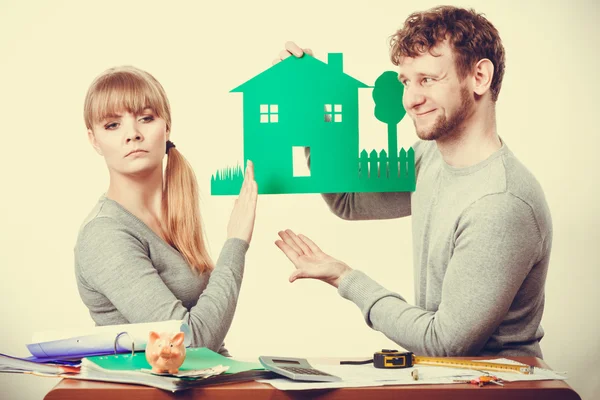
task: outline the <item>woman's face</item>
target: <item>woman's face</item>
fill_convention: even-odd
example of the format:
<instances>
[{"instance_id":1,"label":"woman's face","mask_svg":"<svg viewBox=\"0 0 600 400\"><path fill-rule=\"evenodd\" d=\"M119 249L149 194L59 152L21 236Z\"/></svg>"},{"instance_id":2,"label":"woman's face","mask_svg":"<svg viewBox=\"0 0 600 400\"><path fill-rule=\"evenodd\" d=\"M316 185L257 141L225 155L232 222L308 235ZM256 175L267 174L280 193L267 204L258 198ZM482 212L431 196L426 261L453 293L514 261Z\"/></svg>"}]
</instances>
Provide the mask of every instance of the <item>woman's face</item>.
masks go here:
<instances>
[{"instance_id":1,"label":"woman's face","mask_svg":"<svg viewBox=\"0 0 600 400\"><path fill-rule=\"evenodd\" d=\"M109 115L103 120L94 124L91 130L87 131L91 143L98 153L104 157L110 171L125 175L135 175L142 176L153 172L158 168L162 171L162 161L165 155L166 143L169 137L169 133L166 128L165 120L157 116L152 109L147 108L136 114L126 111L119 112L115 115Z\"/></svg>"}]
</instances>

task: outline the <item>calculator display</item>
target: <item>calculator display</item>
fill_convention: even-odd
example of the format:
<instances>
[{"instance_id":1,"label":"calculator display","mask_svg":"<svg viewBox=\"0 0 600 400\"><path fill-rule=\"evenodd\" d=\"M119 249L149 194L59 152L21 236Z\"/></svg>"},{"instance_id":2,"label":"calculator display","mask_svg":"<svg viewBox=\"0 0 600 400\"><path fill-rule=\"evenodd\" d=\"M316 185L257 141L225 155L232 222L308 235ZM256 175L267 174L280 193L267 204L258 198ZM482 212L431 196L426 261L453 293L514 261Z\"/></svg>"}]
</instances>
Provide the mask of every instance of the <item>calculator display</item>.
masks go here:
<instances>
[{"instance_id":1,"label":"calculator display","mask_svg":"<svg viewBox=\"0 0 600 400\"><path fill-rule=\"evenodd\" d=\"M273 359L272 361L276 363L294 364L300 365L300 362L291 360L283 360Z\"/></svg>"}]
</instances>

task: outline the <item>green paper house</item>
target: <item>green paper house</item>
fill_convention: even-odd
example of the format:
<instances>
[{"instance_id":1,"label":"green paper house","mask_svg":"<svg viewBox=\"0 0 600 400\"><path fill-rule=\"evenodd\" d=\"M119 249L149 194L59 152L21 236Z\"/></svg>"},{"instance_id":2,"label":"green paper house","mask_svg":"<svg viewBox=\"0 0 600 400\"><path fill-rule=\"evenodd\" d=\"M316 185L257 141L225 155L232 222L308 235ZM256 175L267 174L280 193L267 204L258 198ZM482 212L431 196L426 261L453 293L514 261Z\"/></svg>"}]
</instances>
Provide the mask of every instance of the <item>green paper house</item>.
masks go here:
<instances>
[{"instance_id":1,"label":"green paper house","mask_svg":"<svg viewBox=\"0 0 600 400\"><path fill-rule=\"evenodd\" d=\"M244 163L249 159L253 161L259 193L315 193L368 191L401 190L397 180L395 186L378 182L361 180L361 165L365 167L365 159L359 160L358 101L358 90L369 86L343 72L343 53L329 53L327 64L307 54L301 58L289 57L230 91L243 93ZM211 194L238 194L243 177L240 168L218 172L211 182ZM310 150L310 169L297 167L306 164L305 147ZM367 168L363 168L362 177L366 176ZM374 171L379 169L378 164L374 164ZM383 161L387 163L385 151ZM365 151L362 158L368 157Z\"/></svg>"}]
</instances>

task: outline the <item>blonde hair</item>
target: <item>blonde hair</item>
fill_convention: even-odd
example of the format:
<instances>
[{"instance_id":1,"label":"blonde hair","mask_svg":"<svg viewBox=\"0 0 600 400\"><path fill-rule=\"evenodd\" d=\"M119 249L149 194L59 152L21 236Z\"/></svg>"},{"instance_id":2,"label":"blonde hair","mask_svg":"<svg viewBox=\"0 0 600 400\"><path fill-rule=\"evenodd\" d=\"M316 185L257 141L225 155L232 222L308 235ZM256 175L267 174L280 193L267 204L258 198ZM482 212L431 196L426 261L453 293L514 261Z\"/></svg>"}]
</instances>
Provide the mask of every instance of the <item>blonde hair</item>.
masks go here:
<instances>
[{"instance_id":1,"label":"blonde hair","mask_svg":"<svg viewBox=\"0 0 600 400\"><path fill-rule=\"evenodd\" d=\"M200 213L197 180L189 163L176 148L172 147L168 152L168 158L165 172L162 202L163 232L166 241L180 252L192 269L202 273L213 269L213 264L207 251ZM135 114L139 114L148 107L160 118L165 119L167 132L171 129L170 105L163 87L153 76L146 72L131 66L123 66L109 69L96 78L88 90L84 104L84 119L87 128L91 130L93 126L109 116L125 111Z\"/></svg>"}]
</instances>

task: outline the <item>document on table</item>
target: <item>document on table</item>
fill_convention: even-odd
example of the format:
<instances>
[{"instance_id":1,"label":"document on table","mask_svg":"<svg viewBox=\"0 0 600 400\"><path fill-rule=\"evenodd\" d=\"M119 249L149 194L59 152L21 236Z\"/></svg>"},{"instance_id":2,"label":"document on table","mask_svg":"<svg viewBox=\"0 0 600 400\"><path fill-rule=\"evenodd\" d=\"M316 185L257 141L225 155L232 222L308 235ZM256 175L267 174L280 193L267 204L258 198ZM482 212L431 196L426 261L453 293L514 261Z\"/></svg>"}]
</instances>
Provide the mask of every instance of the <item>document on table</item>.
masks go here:
<instances>
[{"instance_id":1,"label":"document on table","mask_svg":"<svg viewBox=\"0 0 600 400\"><path fill-rule=\"evenodd\" d=\"M534 373L529 375L507 372L491 372L489 373L507 382L516 381L525 381L548 380L565 380L568 378L562 373L558 373L554 371L542 368L534 367ZM480 362L489 362L509 364L522 365L524 364L508 359L503 358L501 359L477 360Z\"/></svg>"},{"instance_id":2,"label":"document on table","mask_svg":"<svg viewBox=\"0 0 600 400\"><path fill-rule=\"evenodd\" d=\"M340 377L343 381L335 382L305 382L295 381L285 378L281 378L266 380L260 380L260 382L268 383L280 390L302 390L317 389L397 385L453 384L455 379L465 380L478 378L482 375L482 371L434 366L416 365L412 368L400 369L379 369L371 365L324 365L314 364L313 367L320 370ZM552 371L540 369L535 369L534 375L525 375L516 373L492 372L489 373L506 381L531 380L566 379L566 378ZM419 381L412 380L411 371L418 368L419 374ZM514 363L514 361L505 359L495 359L494 362Z\"/></svg>"}]
</instances>

